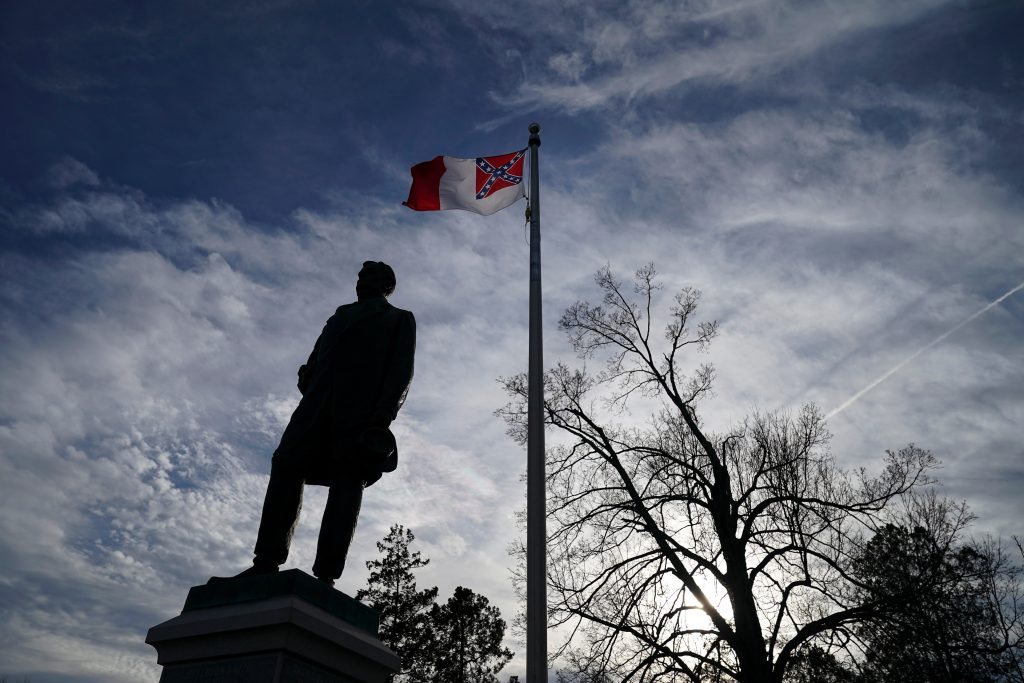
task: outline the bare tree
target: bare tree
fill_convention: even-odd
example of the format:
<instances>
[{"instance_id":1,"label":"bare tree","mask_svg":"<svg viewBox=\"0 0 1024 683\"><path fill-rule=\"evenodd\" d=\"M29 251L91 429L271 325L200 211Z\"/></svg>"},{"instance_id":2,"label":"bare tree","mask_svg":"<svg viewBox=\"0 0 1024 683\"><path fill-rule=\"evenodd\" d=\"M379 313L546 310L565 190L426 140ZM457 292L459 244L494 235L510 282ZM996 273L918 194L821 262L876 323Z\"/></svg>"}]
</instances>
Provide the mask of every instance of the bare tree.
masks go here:
<instances>
[{"instance_id":1,"label":"bare tree","mask_svg":"<svg viewBox=\"0 0 1024 683\"><path fill-rule=\"evenodd\" d=\"M559 321L581 359L603 356L607 365L599 372L557 365L545 377L545 418L563 442L548 451L548 506L550 623L568 634L558 652L589 680L781 682L793 655L811 645L839 653L854 638L852 627L886 607L861 599L858 578L849 571L868 533L884 526L888 503L929 482L934 457L913 445L886 454L880 474L839 469L828 449L829 436L820 412L808 405L795 417L777 413L756 413L728 433L716 434L704 427L696 409L712 388L713 370L706 363L687 375L682 366L686 354L705 349L718 332L717 322L693 322L700 292L687 288L676 294L662 335L652 331L652 307L659 292L652 264L637 271L631 295L606 266L595 277L604 299L598 305L577 301ZM525 442L527 381L522 375L502 380L513 401L502 410L512 435ZM623 414L633 409L651 415L645 424L627 424Z\"/></svg>"}]
</instances>

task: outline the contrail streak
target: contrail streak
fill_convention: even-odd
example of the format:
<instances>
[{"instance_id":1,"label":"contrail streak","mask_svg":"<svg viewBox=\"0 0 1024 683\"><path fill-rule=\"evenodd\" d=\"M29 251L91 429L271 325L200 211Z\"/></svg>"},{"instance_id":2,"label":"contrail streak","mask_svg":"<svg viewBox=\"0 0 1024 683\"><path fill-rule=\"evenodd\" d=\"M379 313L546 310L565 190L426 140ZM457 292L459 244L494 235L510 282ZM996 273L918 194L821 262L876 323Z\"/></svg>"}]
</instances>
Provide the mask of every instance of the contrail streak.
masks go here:
<instances>
[{"instance_id":1,"label":"contrail streak","mask_svg":"<svg viewBox=\"0 0 1024 683\"><path fill-rule=\"evenodd\" d=\"M916 351L859 391L825 416L826 420L841 412L867 393L890 377L927 350L938 344L954 333L1009 297L1018 291L1024 288L1024 282L1022 282L939 336L926 345Z\"/></svg>"}]
</instances>

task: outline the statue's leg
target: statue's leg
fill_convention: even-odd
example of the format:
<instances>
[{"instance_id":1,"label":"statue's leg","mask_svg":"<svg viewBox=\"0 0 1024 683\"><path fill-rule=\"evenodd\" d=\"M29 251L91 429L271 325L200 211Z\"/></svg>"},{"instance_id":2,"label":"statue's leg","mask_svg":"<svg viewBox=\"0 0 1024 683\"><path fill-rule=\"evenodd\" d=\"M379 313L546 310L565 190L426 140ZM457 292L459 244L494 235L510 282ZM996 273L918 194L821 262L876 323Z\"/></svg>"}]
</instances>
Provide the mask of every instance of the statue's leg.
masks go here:
<instances>
[{"instance_id":1,"label":"statue's leg","mask_svg":"<svg viewBox=\"0 0 1024 683\"><path fill-rule=\"evenodd\" d=\"M355 529L363 495L363 482L360 478L346 478L334 484L330 489L318 540L316 559L313 568L313 574L322 580L333 583L342 573Z\"/></svg>"},{"instance_id":2,"label":"statue's leg","mask_svg":"<svg viewBox=\"0 0 1024 683\"><path fill-rule=\"evenodd\" d=\"M255 549L255 566L276 567L286 562L292 537L299 515L301 505L304 481L289 458L276 455L273 457L271 474L265 498L259 531Z\"/></svg>"}]
</instances>

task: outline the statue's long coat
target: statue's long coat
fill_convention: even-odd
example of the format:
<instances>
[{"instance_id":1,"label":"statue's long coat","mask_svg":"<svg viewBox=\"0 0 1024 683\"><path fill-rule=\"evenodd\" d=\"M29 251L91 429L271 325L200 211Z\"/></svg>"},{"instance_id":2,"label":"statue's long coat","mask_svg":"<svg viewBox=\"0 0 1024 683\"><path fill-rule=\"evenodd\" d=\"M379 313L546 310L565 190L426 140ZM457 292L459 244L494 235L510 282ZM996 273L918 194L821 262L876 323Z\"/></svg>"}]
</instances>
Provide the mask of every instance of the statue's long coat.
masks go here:
<instances>
[{"instance_id":1,"label":"statue's long coat","mask_svg":"<svg viewBox=\"0 0 1024 683\"><path fill-rule=\"evenodd\" d=\"M371 417L383 415L393 420L405 399L413 374L415 346L415 319L411 312L393 306L383 297L373 297L339 307L326 323L305 367L305 376L300 382L303 396L284 433L274 458L285 458L298 467L307 484L330 485L341 476L362 472L370 484L379 478L381 471L392 471L397 463L397 451L391 460L367 471L367 464L353 447L355 440L371 423Z\"/></svg>"}]
</instances>

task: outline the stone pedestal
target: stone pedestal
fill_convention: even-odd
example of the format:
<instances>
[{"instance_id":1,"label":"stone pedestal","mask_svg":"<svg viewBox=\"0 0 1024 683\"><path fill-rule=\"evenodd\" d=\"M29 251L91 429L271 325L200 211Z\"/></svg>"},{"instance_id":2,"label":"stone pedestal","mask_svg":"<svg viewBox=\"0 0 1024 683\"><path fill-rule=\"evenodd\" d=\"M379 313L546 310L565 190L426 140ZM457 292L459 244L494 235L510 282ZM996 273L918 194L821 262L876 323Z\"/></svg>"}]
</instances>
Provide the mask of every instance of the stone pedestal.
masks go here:
<instances>
[{"instance_id":1,"label":"stone pedestal","mask_svg":"<svg viewBox=\"0 0 1024 683\"><path fill-rule=\"evenodd\" d=\"M400 659L377 639L378 615L374 610L297 569L269 575L217 580L190 589L182 614L150 629L145 640L156 648L159 662L164 668L159 683L384 683L388 675L400 669Z\"/></svg>"}]
</instances>

